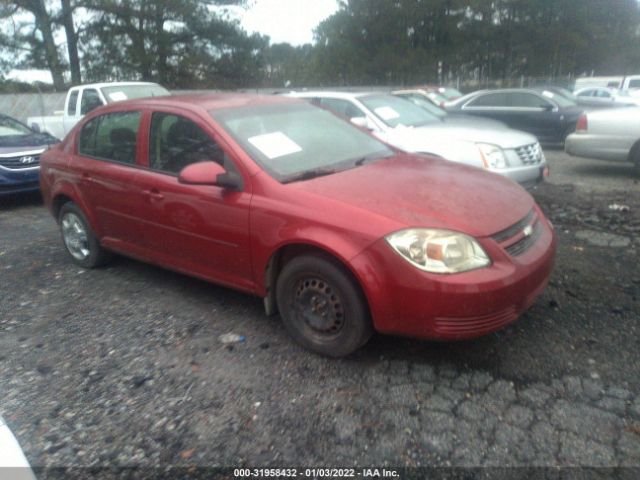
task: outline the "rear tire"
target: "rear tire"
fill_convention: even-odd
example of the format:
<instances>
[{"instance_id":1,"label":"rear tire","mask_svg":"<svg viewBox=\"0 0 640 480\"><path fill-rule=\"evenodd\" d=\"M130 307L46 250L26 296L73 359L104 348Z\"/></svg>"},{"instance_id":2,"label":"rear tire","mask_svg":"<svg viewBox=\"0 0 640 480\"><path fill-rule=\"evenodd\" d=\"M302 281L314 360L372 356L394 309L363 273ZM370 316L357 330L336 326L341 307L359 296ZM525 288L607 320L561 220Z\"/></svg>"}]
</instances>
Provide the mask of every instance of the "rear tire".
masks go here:
<instances>
[{"instance_id":1,"label":"rear tire","mask_svg":"<svg viewBox=\"0 0 640 480\"><path fill-rule=\"evenodd\" d=\"M58 220L64 245L74 262L85 268L94 268L105 264L112 258L112 254L103 248L99 243L90 225L81 209L74 202L67 202L61 208L59 213Z\"/></svg>"},{"instance_id":2,"label":"rear tire","mask_svg":"<svg viewBox=\"0 0 640 480\"><path fill-rule=\"evenodd\" d=\"M285 265L278 278L276 292L279 310L285 327L294 340L306 348L320 354L332 357L343 357L353 352L366 343L373 333L368 307L361 290L357 284L339 263L327 257L316 255L307 255L292 259Z\"/></svg>"}]
</instances>

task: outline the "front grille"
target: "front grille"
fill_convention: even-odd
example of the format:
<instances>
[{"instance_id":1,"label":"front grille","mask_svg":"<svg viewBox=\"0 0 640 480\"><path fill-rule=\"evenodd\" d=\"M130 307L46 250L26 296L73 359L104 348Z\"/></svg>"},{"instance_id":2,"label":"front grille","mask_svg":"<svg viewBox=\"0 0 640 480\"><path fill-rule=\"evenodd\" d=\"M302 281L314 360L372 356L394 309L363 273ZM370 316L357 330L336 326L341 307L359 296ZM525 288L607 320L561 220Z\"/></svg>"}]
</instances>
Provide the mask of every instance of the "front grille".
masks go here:
<instances>
[{"instance_id":1,"label":"front grille","mask_svg":"<svg viewBox=\"0 0 640 480\"><path fill-rule=\"evenodd\" d=\"M534 210L531 210L524 218L512 226L493 235L492 238L504 248L506 252L513 256L523 255L538 239L542 232L542 227Z\"/></svg>"},{"instance_id":2,"label":"front grille","mask_svg":"<svg viewBox=\"0 0 640 480\"><path fill-rule=\"evenodd\" d=\"M524 237L510 246L506 247L506 251L513 256L519 256L525 252L537 241L541 234L542 230L540 223L537 220L533 227L533 232L529 235Z\"/></svg>"},{"instance_id":3,"label":"front grille","mask_svg":"<svg viewBox=\"0 0 640 480\"><path fill-rule=\"evenodd\" d=\"M518 315L515 307L511 306L504 310L485 315L465 317L436 317L434 320L434 328L437 334L451 336L467 336L477 334L486 333L497 330L511 323L517 319Z\"/></svg>"},{"instance_id":4,"label":"front grille","mask_svg":"<svg viewBox=\"0 0 640 480\"><path fill-rule=\"evenodd\" d=\"M0 157L0 166L10 169L15 170L37 167L39 164L40 158L40 154L25 154L21 155L8 157Z\"/></svg>"},{"instance_id":5,"label":"front grille","mask_svg":"<svg viewBox=\"0 0 640 480\"><path fill-rule=\"evenodd\" d=\"M535 214L534 210L531 210L524 218L515 224L508 228L493 235L492 237L496 242L501 243L509 239L522 232L527 225L531 224Z\"/></svg>"},{"instance_id":6,"label":"front grille","mask_svg":"<svg viewBox=\"0 0 640 480\"><path fill-rule=\"evenodd\" d=\"M542 154L542 150L539 143L532 144L516 148L516 152L523 164L528 165L533 165L541 163L543 158Z\"/></svg>"}]
</instances>

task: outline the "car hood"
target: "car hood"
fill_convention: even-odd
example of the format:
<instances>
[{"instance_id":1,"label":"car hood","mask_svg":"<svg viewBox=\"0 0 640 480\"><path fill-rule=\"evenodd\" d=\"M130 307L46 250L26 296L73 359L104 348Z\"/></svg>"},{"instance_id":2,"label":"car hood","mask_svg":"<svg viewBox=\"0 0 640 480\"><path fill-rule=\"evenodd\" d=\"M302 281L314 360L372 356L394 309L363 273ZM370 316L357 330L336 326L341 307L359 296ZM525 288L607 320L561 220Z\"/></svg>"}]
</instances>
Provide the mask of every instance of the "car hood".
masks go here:
<instances>
[{"instance_id":1,"label":"car hood","mask_svg":"<svg viewBox=\"0 0 640 480\"><path fill-rule=\"evenodd\" d=\"M25 135L7 136L0 139L0 154L9 154L13 153L20 154L21 152L28 151L41 150L52 144L58 143L58 140L46 134L37 134L35 133L31 135Z\"/></svg>"},{"instance_id":2,"label":"car hood","mask_svg":"<svg viewBox=\"0 0 640 480\"><path fill-rule=\"evenodd\" d=\"M505 128L493 128L489 126L483 127L474 125L470 122L463 122L458 123L454 121L452 124L448 122L428 125L421 127L406 130L413 130L412 135L423 137L427 142L431 139L441 141L463 141L473 143L486 143L496 145L504 149L512 149L538 142L533 135L513 129Z\"/></svg>"},{"instance_id":3,"label":"car hood","mask_svg":"<svg viewBox=\"0 0 640 480\"><path fill-rule=\"evenodd\" d=\"M496 174L430 157L419 155L400 154L396 156L379 160L361 167L314 179L290 184L301 190L370 212L396 222L399 228L410 227L423 227L446 228L466 233L478 237L488 236L505 229L520 221L533 208L534 202L531 196L517 184Z\"/></svg>"}]
</instances>

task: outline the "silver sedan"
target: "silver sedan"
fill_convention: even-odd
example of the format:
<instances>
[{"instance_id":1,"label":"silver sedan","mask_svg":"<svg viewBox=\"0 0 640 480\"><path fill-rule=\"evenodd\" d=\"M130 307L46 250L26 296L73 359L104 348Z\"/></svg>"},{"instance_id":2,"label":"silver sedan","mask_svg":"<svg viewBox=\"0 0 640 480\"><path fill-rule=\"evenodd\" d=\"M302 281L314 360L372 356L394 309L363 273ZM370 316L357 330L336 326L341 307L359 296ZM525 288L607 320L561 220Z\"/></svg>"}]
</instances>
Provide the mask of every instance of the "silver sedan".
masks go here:
<instances>
[{"instance_id":1,"label":"silver sedan","mask_svg":"<svg viewBox=\"0 0 640 480\"><path fill-rule=\"evenodd\" d=\"M618 162L629 162L634 164L636 173L640 176L640 108L635 107L608 109L588 112L583 114L578 121L575 133L568 136L565 143L565 151L571 155Z\"/></svg>"}]
</instances>

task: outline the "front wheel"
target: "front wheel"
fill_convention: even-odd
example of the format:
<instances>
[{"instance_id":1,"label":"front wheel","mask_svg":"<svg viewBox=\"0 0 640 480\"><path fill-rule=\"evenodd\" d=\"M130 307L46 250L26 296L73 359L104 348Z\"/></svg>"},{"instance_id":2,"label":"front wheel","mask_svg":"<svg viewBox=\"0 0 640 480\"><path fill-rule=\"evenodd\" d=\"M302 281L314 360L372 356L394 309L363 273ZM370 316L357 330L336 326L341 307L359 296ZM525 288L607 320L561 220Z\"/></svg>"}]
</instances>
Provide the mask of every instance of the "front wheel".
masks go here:
<instances>
[{"instance_id":1,"label":"front wheel","mask_svg":"<svg viewBox=\"0 0 640 480\"><path fill-rule=\"evenodd\" d=\"M85 268L93 268L104 264L110 259L111 255L100 245L85 216L79 207L74 202L67 202L61 207L58 219L62 236L63 242L68 252L76 263Z\"/></svg>"},{"instance_id":2,"label":"front wheel","mask_svg":"<svg viewBox=\"0 0 640 480\"><path fill-rule=\"evenodd\" d=\"M348 273L337 262L322 256L309 255L295 258L286 264L278 278L276 293L278 305L284 325L292 337L303 346L317 353L332 357L346 356L365 344L372 334L373 330L366 301L358 285Z\"/></svg>"}]
</instances>

